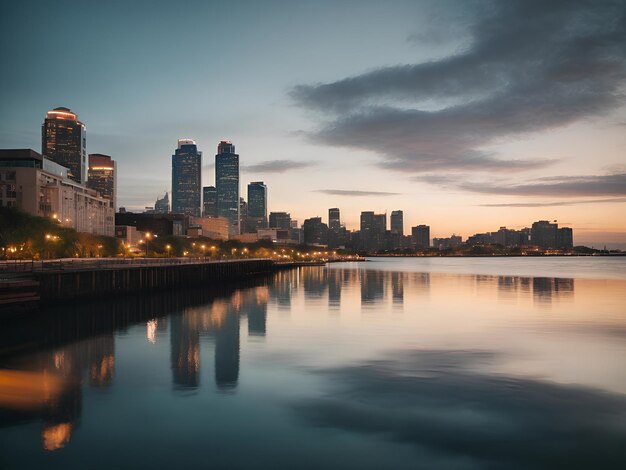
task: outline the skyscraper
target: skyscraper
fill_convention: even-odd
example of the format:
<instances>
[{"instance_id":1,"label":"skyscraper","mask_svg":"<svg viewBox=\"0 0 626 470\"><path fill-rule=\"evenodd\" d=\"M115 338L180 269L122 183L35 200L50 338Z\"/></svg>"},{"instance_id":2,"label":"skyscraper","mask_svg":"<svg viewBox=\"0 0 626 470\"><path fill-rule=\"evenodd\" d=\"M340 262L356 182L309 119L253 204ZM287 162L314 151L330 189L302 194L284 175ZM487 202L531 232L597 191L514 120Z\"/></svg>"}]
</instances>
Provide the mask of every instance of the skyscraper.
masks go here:
<instances>
[{"instance_id":1,"label":"skyscraper","mask_svg":"<svg viewBox=\"0 0 626 470\"><path fill-rule=\"evenodd\" d=\"M206 217L217 217L217 191L215 186L208 186L203 188L203 215Z\"/></svg>"},{"instance_id":2,"label":"skyscraper","mask_svg":"<svg viewBox=\"0 0 626 470\"><path fill-rule=\"evenodd\" d=\"M217 210L218 216L227 218L229 221L229 236L240 234L240 221L239 206L240 202L239 189L239 155L235 153L235 146L229 141L221 141L218 146L215 163L216 184L217 196Z\"/></svg>"},{"instance_id":3,"label":"skyscraper","mask_svg":"<svg viewBox=\"0 0 626 470\"><path fill-rule=\"evenodd\" d=\"M261 181L257 182L252 182L248 184L248 202L247 225L246 230L250 232L254 232L260 228L267 228L268 224L267 215L267 186Z\"/></svg>"},{"instance_id":4,"label":"skyscraper","mask_svg":"<svg viewBox=\"0 0 626 470\"><path fill-rule=\"evenodd\" d=\"M58 107L48 112L42 126L42 154L56 163L68 168L68 177L81 184L86 184L87 178L86 126L77 119L77 115L68 108Z\"/></svg>"},{"instance_id":5,"label":"skyscraper","mask_svg":"<svg viewBox=\"0 0 626 470\"><path fill-rule=\"evenodd\" d=\"M426 225L419 225L412 228L412 243L417 250L430 248L430 227Z\"/></svg>"},{"instance_id":6,"label":"skyscraper","mask_svg":"<svg viewBox=\"0 0 626 470\"><path fill-rule=\"evenodd\" d=\"M329 218L329 222L328 226L329 230L336 232L338 232L339 231L341 226L340 221L340 212L339 208L331 208L328 210Z\"/></svg>"},{"instance_id":7,"label":"skyscraper","mask_svg":"<svg viewBox=\"0 0 626 470\"><path fill-rule=\"evenodd\" d=\"M384 249L386 237L386 214L376 214L371 211L362 211L360 218L360 226L361 248L369 252L374 252Z\"/></svg>"},{"instance_id":8,"label":"skyscraper","mask_svg":"<svg viewBox=\"0 0 626 470\"><path fill-rule=\"evenodd\" d=\"M397 235L402 236L404 235L403 228L403 210L396 210L392 212L390 217L391 233Z\"/></svg>"},{"instance_id":9,"label":"skyscraper","mask_svg":"<svg viewBox=\"0 0 626 470\"><path fill-rule=\"evenodd\" d=\"M201 186L202 152L198 151L195 141L188 139L178 139L178 147L172 157L172 213L200 216L201 208Z\"/></svg>"},{"instance_id":10,"label":"skyscraper","mask_svg":"<svg viewBox=\"0 0 626 470\"><path fill-rule=\"evenodd\" d=\"M105 197L111 201L111 207L116 208L117 177L116 162L110 156L101 154L89 154L89 162L87 186L99 192L101 196Z\"/></svg>"}]
</instances>

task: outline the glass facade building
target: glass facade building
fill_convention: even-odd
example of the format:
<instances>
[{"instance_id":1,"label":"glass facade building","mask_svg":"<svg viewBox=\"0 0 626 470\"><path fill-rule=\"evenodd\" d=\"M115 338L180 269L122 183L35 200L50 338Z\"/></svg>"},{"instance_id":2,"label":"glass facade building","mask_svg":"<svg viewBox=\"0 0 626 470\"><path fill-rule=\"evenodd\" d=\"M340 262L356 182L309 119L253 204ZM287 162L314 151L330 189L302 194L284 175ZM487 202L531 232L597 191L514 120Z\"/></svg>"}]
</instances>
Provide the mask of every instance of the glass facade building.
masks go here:
<instances>
[{"instance_id":1,"label":"glass facade building","mask_svg":"<svg viewBox=\"0 0 626 470\"><path fill-rule=\"evenodd\" d=\"M89 154L89 162L87 186L92 189L96 190L102 196L110 200L112 208L117 209L116 201L117 181L116 162L110 156L101 154Z\"/></svg>"},{"instance_id":2,"label":"glass facade building","mask_svg":"<svg viewBox=\"0 0 626 470\"><path fill-rule=\"evenodd\" d=\"M202 152L198 151L195 141L187 139L178 139L178 147L172 157L172 212L178 214L186 214L196 216L200 216L201 210L201 188Z\"/></svg>"},{"instance_id":3,"label":"glass facade building","mask_svg":"<svg viewBox=\"0 0 626 470\"><path fill-rule=\"evenodd\" d=\"M79 184L86 184L87 178L86 126L77 119L77 115L68 108L58 107L48 112L42 126L42 154L54 162L68 168L68 177Z\"/></svg>"},{"instance_id":4,"label":"glass facade building","mask_svg":"<svg viewBox=\"0 0 626 470\"><path fill-rule=\"evenodd\" d=\"M208 217L217 217L217 191L215 186L208 186L203 188L203 216Z\"/></svg>"},{"instance_id":5,"label":"glass facade building","mask_svg":"<svg viewBox=\"0 0 626 470\"><path fill-rule=\"evenodd\" d=\"M268 228L267 209L267 186L262 182L252 182L248 184L248 202L247 225L246 230L249 232L254 232L261 228Z\"/></svg>"},{"instance_id":6,"label":"glass facade building","mask_svg":"<svg viewBox=\"0 0 626 470\"><path fill-rule=\"evenodd\" d=\"M396 235L403 236L404 232L403 211L401 210L395 210L391 212L390 221L390 227L391 233Z\"/></svg>"},{"instance_id":7,"label":"glass facade building","mask_svg":"<svg viewBox=\"0 0 626 470\"><path fill-rule=\"evenodd\" d=\"M239 155L235 153L235 146L229 141L221 141L218 146L217 153L215 159L215 165L217 200L217 210L218 216L227 218L229 222L229 236L238 235L240 232L240 222L239 205L240 201L239 188Z\"/></svg>"}]
</instances>

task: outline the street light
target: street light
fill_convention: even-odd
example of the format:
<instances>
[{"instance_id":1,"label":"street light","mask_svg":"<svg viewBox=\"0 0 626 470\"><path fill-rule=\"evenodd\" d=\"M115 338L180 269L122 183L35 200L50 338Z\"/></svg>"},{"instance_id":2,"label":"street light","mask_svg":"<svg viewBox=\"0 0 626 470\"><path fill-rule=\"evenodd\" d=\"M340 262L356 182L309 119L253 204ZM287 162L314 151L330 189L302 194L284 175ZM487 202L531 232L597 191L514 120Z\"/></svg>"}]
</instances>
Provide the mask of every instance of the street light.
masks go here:
<instances>
[{"instance_id":1,"label":"street light","mask_svg":"<svg viewBox=\"0 0 626 470\"><path fill-rule=\"evenodd\" d=\"M152 234L149 232L148 231L145 235L146 243L146 257L150 256L149 255L149 242L152 237Z\"/></svg>"},{"instance_id":2,"label":"street light","mask_svg":"<svg viewBox=\"0 0 626 470\"><path fill-rule=\"evenodd\" d=\"M165 248L166 248L167 254L168 259L170 256L171 245L169 244L167 244Z\"/></svg>"}]
</instances>

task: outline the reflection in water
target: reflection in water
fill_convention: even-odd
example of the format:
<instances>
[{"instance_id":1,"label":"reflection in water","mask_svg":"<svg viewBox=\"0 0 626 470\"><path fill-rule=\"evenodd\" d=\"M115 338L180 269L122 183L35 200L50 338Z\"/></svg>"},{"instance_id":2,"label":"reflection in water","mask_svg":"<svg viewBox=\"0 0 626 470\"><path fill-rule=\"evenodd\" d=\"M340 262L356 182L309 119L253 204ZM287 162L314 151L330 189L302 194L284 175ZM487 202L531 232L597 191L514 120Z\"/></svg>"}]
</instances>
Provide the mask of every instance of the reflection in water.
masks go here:
<instances>
[{"instance_id":1,"label":"reflection in water","mask_svg":"<svg viewBox=\"0 0 626 470\"><path fill-rule=\"evenodd\" d=\"M251 360L240 350L251 345L263 354L284 331L294 332L296 320L306 316L306 332L315 331L314 342L324 338L308 310L342 310L342 317L324 319L332 325L366 317L359 312L383 311L383 307L400 308L407 304L420 317L439 306L427 302L461 295L497 301L490 306L501 307L500 302L519 301L527 306L546 307L556 310L561 300L573 301L575 288L584 292L584 282L563 278L392 272L340 266L311 267L277 273L269 283L265 279L239 289L223 288L221 292L196 291L139 296L88 307L78 305L44 315L36 321L15 321L0 330L0 387L0 429L31 421L41 422L40 445L48 451L71 447L72 437L80 430L82 413L90 413L88 392L114 395L106 390L128 384L115 384L116 365L121 376L123 356L116 358L115 335L121 331L135 332L148 354L165 353L148 367L163 369L169 395L181 400L181 393L170 393L171 389L195 392L193 400L211 393L195 393L198 389L234 392L240 386L240 361ZM626 402L623 396L493 371L500 358L498 351L419 351L396 353L392 359L365 361L342 367L324 368L318 377L327 377L334 388L326 397L303 399L294 407L302 422L368 435L468 461L480 467L486 461L496 468L515 461L521 466L547 466L568 456L580 466L593 467L592 456L603 452L608 463L619 467L625 459L617 444L626 438L620 419L625 419ZM276 313L294 329L285 331L272 315ZM425 331L439 319L437 314L420 324ZM209 375L213 353L214 381L201 379L201 372ZM445 304L451 310L463 310L462 303ZM298 313L289 318L279 312L292 309ZM394 315L394 320L403 320L411 315ZM346 348L359 344L352 337ZM127 355L133 348L117 347ZM301 345L288 344L294 351ZM309 356L322 352L311 350Z\"/></svg>"},{"instance_id":2,"label":"reflection in water","mask_svg":"<svg viewBox=\"0 0 626 470\"><path fill-rule=\"evenodd\" d=\"M193 311L185 311L184 313L170 316L170 334L172 378L174 385L183 388L196 388L199 384L200 352L200 344L198 326L198 318Z\"/></svg>"},{"instance_id":3,"label":"reflection in water","mask_svg":"<svg viewBox=\"0 0 626 470\"><path fill-rule=\"evenodd\" d=\"M325 397L306 399L293 407L298 416L312 425L334 428L358 434L373 435L432 452L426 468L458 459L473 468L483 468L488 461L488 468L560 468L567 462L566 468L625 468L626 458L623 445L626 440L626 396L585 387L559 384L528 377L491 373L490 368L500 360L498 353L485 351L419 350L410 353L399 351L389 358L381 358L347 367L317 371L327 377L332 389Z\"/></svg>"},{"instance_id":4,"label":"reflection in water","mask_svg":"<svg viewBox=\"0 0 626 470\"><path fill-rule=\"evenodd\" d=\"M328 305L330 309L339 309L341 302L341 296L343 280L344 270L330 270L327 277L328 287Z\"/></svg>"},{"instance_id":5,"label":"reflection in water","mask_svg":"<svg viewBox=\"0 0 626 470\"><path fill-rule=\"evenodd\" d=\"M387 273L380 271L371 271L367 270L361 272L360 285L361 283L361 303L363 307L367 306L372 307L383 300L384 296L385 278Z\"/></svg>"},{"instance_id":6,"label":"reflection in water","mask_svg":"<svg viewBox=\"0 0 626 470\"><path fill-rule=\"evenodd\" d=\"M81 341L50 351L5 360L2 365L11 369L18 368L22 371L6 370L0 371L0 404L7 413L2 422L6 424L27 419L40 419L43 424L41 437L43 448L52 451L62 448L70 441L73 430L77 427L82 413L82 379L87 378L90 386L97 388L109 387L113 381L115 369L115 360L114 339L112 333Z\"/></svg>"},{"instance_id":7,"label":"reflection in water","mask_svg":"<svg viewBox=\"0 0 626 470\"><path fill-rule=\"evenodd\" d=\"M393 272L391 273L392 293L392 299L394 304L399 304L399 305L403 304L404 300L404 277L403 273Z\"/></svg>"}]
</instances>

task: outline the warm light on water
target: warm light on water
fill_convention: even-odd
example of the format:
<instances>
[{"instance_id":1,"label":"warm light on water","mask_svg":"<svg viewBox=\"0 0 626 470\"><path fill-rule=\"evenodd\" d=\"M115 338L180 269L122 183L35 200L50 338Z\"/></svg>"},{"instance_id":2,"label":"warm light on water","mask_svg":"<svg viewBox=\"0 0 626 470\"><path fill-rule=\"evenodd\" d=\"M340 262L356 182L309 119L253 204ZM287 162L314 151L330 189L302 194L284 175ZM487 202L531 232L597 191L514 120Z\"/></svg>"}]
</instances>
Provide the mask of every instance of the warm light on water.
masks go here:
<instances>
[{"instance_id":1,"label":"warm light on water","mask_svg":"<svg viewBox=\"0 0 626 470\"><path fill-rule=\"evenodd\" d=\"M159 293L44 311L35 320L6 322L0 332L0 463L3 468L456 468L623 468L626 464L626 258L474 259L378 259L365 263L339 264L288 271L241 286L222 286L216 291Z\"/></svg>"}]
</instances>

